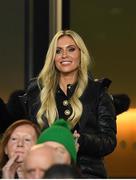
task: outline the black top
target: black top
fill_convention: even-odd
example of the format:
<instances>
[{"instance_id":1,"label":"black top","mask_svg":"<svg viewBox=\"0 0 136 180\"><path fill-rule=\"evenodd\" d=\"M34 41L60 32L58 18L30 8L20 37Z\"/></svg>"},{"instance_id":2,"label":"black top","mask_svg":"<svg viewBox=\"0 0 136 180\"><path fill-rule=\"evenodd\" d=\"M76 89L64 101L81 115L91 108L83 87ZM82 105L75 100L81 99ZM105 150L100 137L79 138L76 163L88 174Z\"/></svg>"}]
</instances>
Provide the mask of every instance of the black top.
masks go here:
<instances>
[{"instance_id":1,"label":"black top","mask_svg":"<svg viewBox=\"0 0 136 180\"><path fill-rule=\"evenodd\" d=\"M83 106L83 112L81 116L80 120L76 125L72 131L76 129L80 134L79 142L80 146L78 153L77 164L81 170L83 178L105 178L107 177L103 162L103 157L108 154L112 153L116 145L116 117L112 99L107 92L107 85L105 85L104 81L94 81L89 78L88 84L83 94L80 98ZM68 85L67 90L67 97L62 90L58 86L56 93L56 101L59 117L66 119L71 115L72 109L69 103L69 98L73 95L76 85ZM26 99L25 103L25 107L27 107L28 116L32 121L37 122L36 115L39 109L40 105L39 95L40 91L37 85L36 80L34 88L30 88L30 86L26 92L25 99ZM44 118L45 128L48 127L48 122L45 116Z\"/></svg>"}]
</instances>

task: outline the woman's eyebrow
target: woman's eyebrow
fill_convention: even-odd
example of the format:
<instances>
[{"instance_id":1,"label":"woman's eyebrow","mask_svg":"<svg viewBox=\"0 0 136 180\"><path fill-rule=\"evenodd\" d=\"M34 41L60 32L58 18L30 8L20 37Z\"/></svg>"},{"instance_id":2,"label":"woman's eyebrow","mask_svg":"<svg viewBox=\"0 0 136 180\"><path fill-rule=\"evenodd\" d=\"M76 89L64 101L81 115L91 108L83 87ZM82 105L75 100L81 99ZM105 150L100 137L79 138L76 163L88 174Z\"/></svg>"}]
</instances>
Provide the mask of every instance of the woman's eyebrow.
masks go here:
<instances>
[{"instance_id":1,"label":"woman's eyebrow","mask_svg":"<svg viewBox=\"0 0 136 180\"><path fill-rule=\"evenodd\" d=\"M76 45L72 44L71 45L67 45L62 47L61 46L57 46L58 50L60 48L61 49L65 47L67 48L68 47L78 47Z\"/></svg>"}]
</instances>

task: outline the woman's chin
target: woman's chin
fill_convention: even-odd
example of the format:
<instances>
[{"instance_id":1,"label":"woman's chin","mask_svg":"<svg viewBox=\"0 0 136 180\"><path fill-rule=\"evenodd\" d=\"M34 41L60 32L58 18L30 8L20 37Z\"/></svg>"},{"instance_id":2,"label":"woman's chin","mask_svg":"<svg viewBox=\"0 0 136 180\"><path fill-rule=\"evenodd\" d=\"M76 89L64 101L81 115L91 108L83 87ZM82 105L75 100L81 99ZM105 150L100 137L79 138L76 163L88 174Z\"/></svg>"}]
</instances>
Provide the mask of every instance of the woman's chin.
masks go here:
<instances>
[{"instance_id":1,"label":"woman's chin","mask_svg":"<svg viewBox=\"0 0 136 180\"><path fill-rule=\"evenodd\" d=\"M24 159L24 157L20 156L16 159L17 164L18 163L22 163Z\"/></svg>"}]
</instances>

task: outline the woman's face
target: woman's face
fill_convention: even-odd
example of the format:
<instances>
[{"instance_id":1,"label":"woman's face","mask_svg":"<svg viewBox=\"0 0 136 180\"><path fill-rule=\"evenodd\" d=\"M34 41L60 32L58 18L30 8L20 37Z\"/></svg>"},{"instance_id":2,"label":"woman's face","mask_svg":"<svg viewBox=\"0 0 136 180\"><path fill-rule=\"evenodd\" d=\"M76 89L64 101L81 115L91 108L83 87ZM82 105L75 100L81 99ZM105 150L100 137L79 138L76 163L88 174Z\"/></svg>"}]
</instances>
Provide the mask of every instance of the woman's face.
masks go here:
<instances>
[{"instance_id":1,"label":"woman's face","mask_svg":"<svg viewBox=\"0 0 136 180\"><path fill-rule=\"evenodd\" d=\"M80 50L74 41L70 36L63 36L59 38L57 42L56 54L55 59L55 63L56 67L60 72L62 74L66 74L73 73L77 72L80 64Z\"/></svg>"},{"instance_id":2,"label":"woman's face","mask_svg":"<svg viewBox=\"0 0 136 180\"><path fill-rule=\"evenodd\" d=\"M22 162L26 156L32 146L36 143L37 137L35 130L31 125L25 124L27 125L22 125L16 128L11 135L5 148L5 153L8 155L9 159L14 156L18 156L17 157L16 161L18 162Z\"/></svg>"}]
</instances>

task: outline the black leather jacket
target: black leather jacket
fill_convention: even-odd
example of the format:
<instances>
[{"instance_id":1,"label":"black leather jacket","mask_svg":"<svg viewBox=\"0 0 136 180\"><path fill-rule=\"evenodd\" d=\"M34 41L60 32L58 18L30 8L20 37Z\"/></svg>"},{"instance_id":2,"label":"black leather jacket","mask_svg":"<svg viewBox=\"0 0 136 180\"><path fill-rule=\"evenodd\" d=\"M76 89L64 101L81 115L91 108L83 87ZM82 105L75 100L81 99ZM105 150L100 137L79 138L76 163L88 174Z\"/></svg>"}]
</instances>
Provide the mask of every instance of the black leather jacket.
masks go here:
<instances>
[{"instance_id":1,"label":"black leather jacket","mask_svg":"<svg viewBox=\"0 0 136 180\"><path fill-rule=\"evenodd\" d=\"M82 103L83 107L83 112L80 120L73 130L74 132L75 128L80 134L79 143L80 145L78 155L77 164L81 170L82 175L83 173L83 178L105 178L107 177L105 168L103 162L103 157L108 154L112 152L116 146L116 118L114 106L112 100L110 96L107 92L107 89L105 85L105 81L94 81L89 79L88 85L80 99ZM31 87L28 88L25 98L25 102L27 106L28 118L36 122L36 115L38 110L40 106L39 97L39 90L37 85L35 85L35 80L31 83ZM64 98L70 98L74 91L74 87L72 87L69 97L65 97L62 95L56 95L56 101L58 110L60 117L67 119L64 111L68 108L71 112L71 107L69 106L65 107L62 105ZM45 118L45 128L49 126Z\"/></svg>"}]
</instances>

